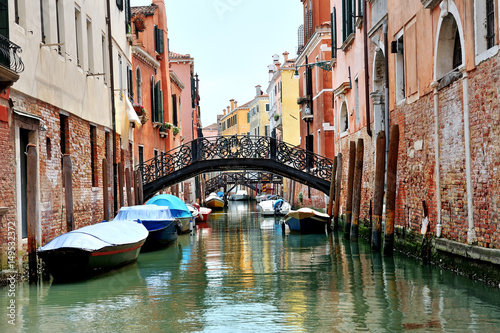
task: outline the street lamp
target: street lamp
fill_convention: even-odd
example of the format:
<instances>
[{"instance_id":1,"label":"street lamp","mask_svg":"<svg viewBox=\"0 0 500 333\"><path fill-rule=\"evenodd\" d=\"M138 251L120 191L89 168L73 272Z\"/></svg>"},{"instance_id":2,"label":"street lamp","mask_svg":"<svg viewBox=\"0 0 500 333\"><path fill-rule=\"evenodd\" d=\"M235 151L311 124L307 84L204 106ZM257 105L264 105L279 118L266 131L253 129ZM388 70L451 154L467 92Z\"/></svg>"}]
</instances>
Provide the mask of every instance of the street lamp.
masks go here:
<instances>
[{"instance_id":1,"label":"street lamp","mask_svg":"<svg viewBox=\"0 0 500 333\"><path fill-rule=\"evenodd\" d=\"M312 67L316 66L326 71L331 71L332 67L330 61L320 61L318 62L301 65L295 67L295 71L293 77L294 79L298 79L301 77L300 76L298 72L298 68L303 67Z\"/></svg>"}]
</instances>

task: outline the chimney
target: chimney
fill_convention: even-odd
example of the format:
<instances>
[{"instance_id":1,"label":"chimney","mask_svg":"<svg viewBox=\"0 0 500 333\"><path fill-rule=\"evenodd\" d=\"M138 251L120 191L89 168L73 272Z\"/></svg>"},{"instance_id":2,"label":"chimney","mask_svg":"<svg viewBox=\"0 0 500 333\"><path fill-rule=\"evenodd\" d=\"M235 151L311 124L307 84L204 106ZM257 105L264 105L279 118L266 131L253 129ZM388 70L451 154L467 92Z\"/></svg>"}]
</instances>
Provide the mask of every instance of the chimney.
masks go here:
<instances>
[{"instance_id":1,"label":"chimney","mask_svg":"<svg viewBox=\"0 0 500 333\"><path fill-rule=\"evenodd\" d=\"M227 113L228 115L231 111L230 106L227 106Z\"/></svg>"},{"instance_id":2,"label":"chimney","mask_svg":"<svg viewBox=\"0 0 500 333\"><path fill-rule=\"evenodd\" d=\"M230 101L230 105L231 107L230 111L233 111L235 107L234 100L235 99L231 99Z\"/></svg>"},{"instance_id":3,"label":"chimney","mask_svg":"<svg viewBox=\"0 0 500 333\"><path fill-rule=\"evenodd\" d=\"M223 109L223 114L225 117L226 113L226 109Z\"/></svg>"},{"instance_id":4,"label":"chimney","mask_svg":"<svg viewBox=\"0 0 500 333\"><path fill-rule=\"evenodd\" d=\"M256 88L256 97L258 97L262 95L261 87L262 86L258 85L254 88Z\"/></svg>"},{"instance_id":5,"label":"chimney","mask_svg":"<svg viewBox=\"0 0 500 333\"><path fill-rule=\"evenodd\" d=\"M235 99L234 103L234 107L237 108L237 103L238 103Z\"/></svg>"},{"instance_id":6,"label":"chimney","mask_svg":"<svg viewBox=\"0 0 500 333\"><path fill-rule=\"evenodd\" d=\"M284 63L286 64L288 60L288 56L289 54L286 50L283 54L284 58Z\"/></svg>"}]
</instances>

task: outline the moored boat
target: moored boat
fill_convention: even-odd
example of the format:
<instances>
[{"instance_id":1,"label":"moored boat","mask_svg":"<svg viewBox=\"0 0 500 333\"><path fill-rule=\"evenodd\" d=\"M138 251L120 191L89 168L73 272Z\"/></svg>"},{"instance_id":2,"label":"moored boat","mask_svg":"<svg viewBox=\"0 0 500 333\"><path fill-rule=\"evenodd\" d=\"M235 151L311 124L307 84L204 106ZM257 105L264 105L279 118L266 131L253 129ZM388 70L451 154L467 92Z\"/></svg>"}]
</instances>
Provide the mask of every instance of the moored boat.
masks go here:
<instances>
[{"instance_id":1,"label":"moored boat","mask_svg":"<svg viewBox=\"0 0 500 333\"><path fill-rule=\"evenodd\" d=\"M233 200L237 201L241 201L248 200L249 198L248 192L245 190L236 190L238 191L234 194L234 198Z\"/></svg>"},{"instance_id":2,"label":"moored boat","mask_svg":"<svg viewBox=\"0 0 500 333\"><path fill-rule=\"evenodd\" d=\"M287 214L290 210L291 209L291 205L287 202L280 198L278 199L261 201L258 205L260 212L263 216L282 215L283 215Z\"/></svg>"},{"instance_id":3,"label":"moored boat","mask_svg":"<svg viewBox=\"0 0 500 333\"><path fill-rule=\"evenodd\" d=\"M142 251L152 250L166 246L176 241L181 228L181 223L176 219L172 215L169 207L153 205L140 205L136 206L122 207L113 221L123 221L132 220L144 225L149 232L148 236L145 243L142 248Z\"/></svg>"},{"instance_id":4,"label":"moored boat","mask_svg":"<svg viewBox=\"0 0 500 333\"><path fill-rule=\"evenodd\" d=\"M51 275L58 280L67 280L82 279L98 273L114 269L136 261L141 248L148 235L148 230L141 224L131 221L110 221L88 226L60 235L38 249L38 256L42 259Z\"/></svg>"},{"instance_id":5,"label":"moored boat","mask_svg":"<svg viewBox=\"0 0 500 333\"><path fill-rule=\"evenodd\" d=\"M320 234L325 233L330 222L330 217L328 214L322 213L312 209L308 208L301 208L296 211L290 211L286 214L284 223L288 225L291 232L299 232L305 234Z\"/></svg>"},{"instance_id":6,"label":"moored boat","mask_svg":"<svg viewBox=\"0 0 500 333\"><path fill-rule=\"evenodd\" d=\"M194 207L197 208L199 213L197 217L196 218L196 222L207 222L210 214L212 211L212 209L205 207L200 207L200 205L196 203L197 204L193 204Z\"/></svg>"},{"instance_id":7,"label":"moored boat","mask_svg":"<svg viewBox=\"0 0 500 333\"><path fill-rule=\"evenodd\" d=\"M217 209L222 209L224 206L224 200L219 197L216 193L210 193L205 200L205 203L208 208Z\"/></svg>"},{"instance_id":8,"label":"moored boat","mask_svg":"<svg viewBox=\"0 0 500 333\"><path fill-rule=\"evenodd\" d=\"M194 219L191 212L185 203L179 198L173 195L167 194L161 194L155 196L146 202L146 205L154 204L160 206L167 206L169 207L173 217L177 219L181 222L181 232L184 233L189 232L190 228L190 222L194 223Z\"/></svg>"}]
</instances>

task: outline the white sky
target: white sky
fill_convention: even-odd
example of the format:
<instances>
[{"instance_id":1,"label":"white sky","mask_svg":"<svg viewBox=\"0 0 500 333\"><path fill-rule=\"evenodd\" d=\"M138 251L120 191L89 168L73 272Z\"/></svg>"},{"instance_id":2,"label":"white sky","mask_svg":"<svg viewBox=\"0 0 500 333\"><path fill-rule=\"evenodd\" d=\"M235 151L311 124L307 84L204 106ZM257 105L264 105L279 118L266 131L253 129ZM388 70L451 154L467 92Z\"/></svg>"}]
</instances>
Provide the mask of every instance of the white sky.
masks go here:
<instances>
[{"instance_id":1,"label":"white sky","mask_svg":"<svg viewBox=\"0 0 500 333\"><path fill-rule=\"evenodd\" d=\"M272 64L272 54L280 54L280 62L284 62L282 53L286 51L290 53L289 58L295 58L297 46L297 29L303 22L301 1L295 0L165 0L166 7L168 32L171 51L182 54L190 54L194 59L195 64L194 71L199 74L200 84L200 99L202 125L207 126L216 122L216 115L229 105L229 100L233 98L241 105L255 98L255 85L261 85L264 93L268 84L268 74L267 65ZM131 0L131 6L140 6L152 4L152 0Z\"/></svg>"}]
</instances>

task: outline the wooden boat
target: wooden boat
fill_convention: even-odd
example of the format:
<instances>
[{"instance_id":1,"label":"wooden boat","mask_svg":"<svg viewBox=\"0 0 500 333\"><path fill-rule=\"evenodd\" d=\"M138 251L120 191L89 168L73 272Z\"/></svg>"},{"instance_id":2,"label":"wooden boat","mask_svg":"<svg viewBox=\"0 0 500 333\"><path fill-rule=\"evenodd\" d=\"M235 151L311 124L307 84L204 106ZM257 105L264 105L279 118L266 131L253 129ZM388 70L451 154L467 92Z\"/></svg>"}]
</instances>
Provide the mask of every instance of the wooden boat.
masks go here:
<instances>
[{"instance_id":1,"label":"wooden boat","mask_svg":"<svg viewBox=\"0 0 500 333\"><path fill-rule=\"evenodd\" d=\"M167 194L161 194L156 196L155 196L148 201L146 205L154 204L160 206L165 206L169 207L173 217L181 222L181 233L189 232L191 221L194 225L194 220L193 216L191 212L185 203L179 198L173 195Z\"/></svg>"},{"instance_id":2,"label":"wooden boat","mask_svg":"<svg viewBox=\"0 0 500 333\"><path fill-rule=\"evenodd\" d=\"M136 206L122 207L113 221L123 221L132 220L144 225L149 232L148 236L145 243L142 248L142 251L152 250L167 246L176 241L177 237L181 230L181 223L173 217L169 208L170 207L162 207L155 205L140 205Z\"/></svg>"},{"instance_id":3,"label":"wooden boat","mask_svg":"<svg viewBox=\"0 0 500 333\"><path fill-rule=\"evenodd\" d=\"M327 214L319 212L309 208L301 208L296 211L290 211L286 214L284 223L288 225L291 232L299 232L305 234L322 234L327 231L327 227L330 222L330 216Z\"/></svg>"},{"instance_id":4,"label":"wooden boat","mask_svg":"<svg viewBox=\"0 0 500 333\"><path fill-rule=\"evenodd\" d=\"M283 215L287 214L290 210L291 209L291 205L287 202L280 198L276 199L277 198L274 199L261 201L258 205L261 215L266 216L279 215Z\"/></svg>"},{"instance_id":5,"label":"wooden boat","mask_svg":"<svg viewBox=\"0 0 500 333\"><path fill-rule=\"evenodd\" d=\"M206 199L206 206L209 208L216 209L220 209L224 207L224 200L219 197L216 193L210 193L208 197Z\"/></svg>"},{"instance_id":6,"label":"wooden boat","mask_svg":"<svg viewBox=\"0 0 500 333\"><path fill-rule=\"evenodd\" d=\"M114 269L136 261L141 248L148 235L148 231L143 225L133 221L110 221L84 227L56 237L44 246L38 249L38 254L53 277L58 280L69 280L82 279L98 273Z\"/></svg>"}]
</instances>

